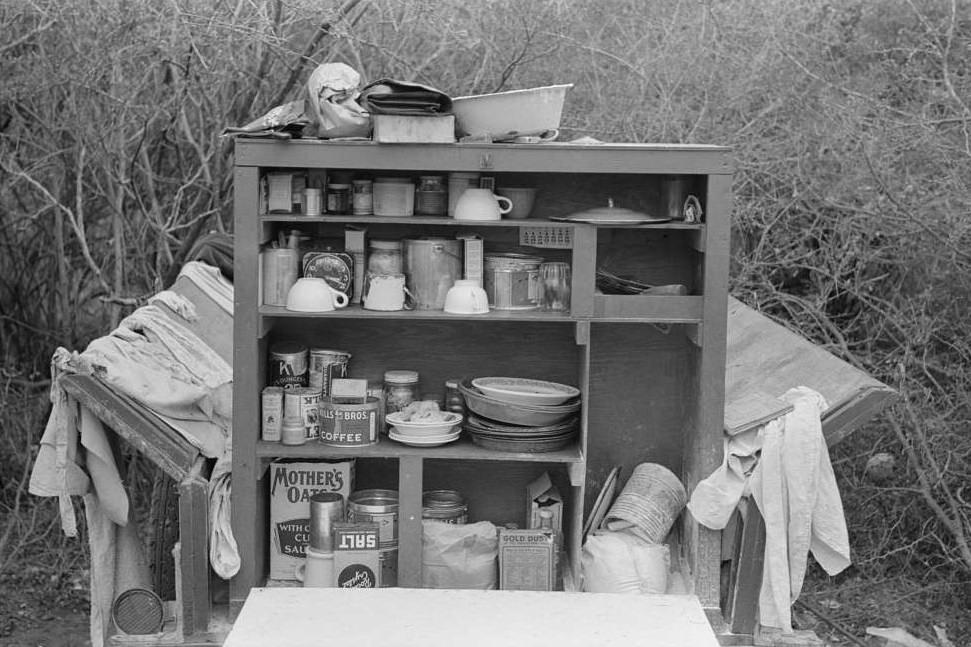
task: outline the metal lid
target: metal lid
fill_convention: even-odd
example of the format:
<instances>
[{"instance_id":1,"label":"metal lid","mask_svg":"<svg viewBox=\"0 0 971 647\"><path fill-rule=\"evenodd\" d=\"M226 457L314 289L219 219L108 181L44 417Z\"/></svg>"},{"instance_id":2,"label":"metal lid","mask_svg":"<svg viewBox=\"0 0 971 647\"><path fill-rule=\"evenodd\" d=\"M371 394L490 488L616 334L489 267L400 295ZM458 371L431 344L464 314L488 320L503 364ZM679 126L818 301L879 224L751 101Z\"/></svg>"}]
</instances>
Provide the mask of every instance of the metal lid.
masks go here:
<instances>
[{"instance_id":1,"label":"metal lid","mask_svg":"<svg viewBox=\"0 0 971 647\"><path fill-rule=\"evenodd\" d=\"M384 381L389 383L404 384L417 383L419 380L419 375L417 371L409 370L389 370L384 373Z\"/></svg>"},{"instance_id":2,"label":"metal lid","mask_svg":"<svg viewBox=\"0 0 971 647\"><path fill-rule=\"evenodd\" d=\"M484 256L486 266L492 269L531 269L537 267L545 260L541 257L515 253L505 253L503 254L488 254Z\"/></svg>"},{"instance_id":3,"label":"metal lid","mask_svg":"<svg viewBox=\"0 0 971 647\"><path fill-rule=\"evenodd\" d=\"M271 344L270 349L270 353L274 354L287 355L299 354L307 351L307 347L304 345L297 342L289 341L282 341Z\"/></svg>"},{"instance_id":4,"label":"metal lid","mask_svg":"<svg viewBox=\"0 0 971 647\"><path fill-rule=\"evenodd\" d=\"M372 249L391 250L395 250L400 251L402 246L401 240L389 240L371 239L368 244Z\"/></svg>"}]
</instances>

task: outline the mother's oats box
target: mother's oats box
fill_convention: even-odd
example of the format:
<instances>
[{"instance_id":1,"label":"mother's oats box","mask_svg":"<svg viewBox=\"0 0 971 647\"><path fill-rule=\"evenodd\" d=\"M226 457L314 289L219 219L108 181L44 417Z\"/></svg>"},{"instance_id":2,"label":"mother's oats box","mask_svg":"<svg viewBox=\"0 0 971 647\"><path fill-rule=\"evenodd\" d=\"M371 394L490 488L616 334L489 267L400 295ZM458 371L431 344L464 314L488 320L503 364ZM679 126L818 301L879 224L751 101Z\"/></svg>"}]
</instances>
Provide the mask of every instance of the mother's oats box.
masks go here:
<instances>
[{"instance_id":1,"label":"mother's oats box","mask_svg":"<svg viewBox=\"0 0 971 647\"><path fill-rule=\"evenodd\" d=\"M304 561L305 553L310 537L310 497L319 492L336 492L344 497L345 504L353 488L355 461L351 460L335 462L320 461L306 462L273 462L269 468L269 507L270 559L269 580L296 580L295 568Z\"/></svg>"}]
</instances>

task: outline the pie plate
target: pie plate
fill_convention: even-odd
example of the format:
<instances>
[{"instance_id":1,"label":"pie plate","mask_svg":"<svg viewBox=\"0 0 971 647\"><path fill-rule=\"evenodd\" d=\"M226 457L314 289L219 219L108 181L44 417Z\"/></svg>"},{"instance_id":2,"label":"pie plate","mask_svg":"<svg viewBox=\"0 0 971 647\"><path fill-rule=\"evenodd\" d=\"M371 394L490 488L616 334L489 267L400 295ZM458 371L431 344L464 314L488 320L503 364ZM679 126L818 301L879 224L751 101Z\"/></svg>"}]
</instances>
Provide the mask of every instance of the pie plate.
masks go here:
<instances>
[{"instance_id":1,"label":"pie plate","mask_svg":"<svg viewBox=\"0 0 971 647\"><path fill-rule=\"evenodd\" d=\"M508 377L480 377L472 380L471 384L486 396L509 403L531 405L559 405L580 394L580 390L573 386L535 379Z\"/></svg>"},{"instance_id":2,"label":"pie plate","mask_svg":"<svg viewBox=\"0 0 971 647\"><path fill-rule=\"evenodd\" d=\"M644 224L668 222L671 218L655 216L621 207L614 207L611 199L606 207L599 207L563 216L550 216L551 220L586 223L591 224L609 224L613 225L634 224Z\"/></svg>"},{"instance_id":3,"label":"pie plate","mask_svg":"<svg viewBox=\"0 0 971 647\"><path fill-rule=\"evenodd\" d=\"M461 436L461 430L439 436L411 436L398 434L393 429L389 433L389 438L406 445L417 447L432 447L447 444L456 440Z\"/></svg>"}]
</instances>

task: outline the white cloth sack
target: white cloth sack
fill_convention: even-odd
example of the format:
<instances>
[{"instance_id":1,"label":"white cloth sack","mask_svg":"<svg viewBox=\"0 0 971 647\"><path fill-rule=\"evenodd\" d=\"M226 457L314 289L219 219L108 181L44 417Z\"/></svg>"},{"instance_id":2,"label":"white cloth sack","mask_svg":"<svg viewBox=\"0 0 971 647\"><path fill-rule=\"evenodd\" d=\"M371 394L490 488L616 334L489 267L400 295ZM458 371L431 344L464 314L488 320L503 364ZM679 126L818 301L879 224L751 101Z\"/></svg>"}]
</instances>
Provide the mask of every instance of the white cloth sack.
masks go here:
<instances>
[{"instance_id":1,"label":"white cloth sack","mask_svg":"<svg viewBox=\"0 0 971 647\"><path fill-rule=\"evenodd\" d=\"M422 588L467 589L494 590L497 586L498 537L495 525L487 521L470 524L452 524L431 520L423 520L422 579Z\"/></svg>"},{"instance_id":2,"label":"white cloth sack","mask_svg":"<svg viewBox=\"0 0 971 647\"><path fill-rule=\"evenodd\" d=\"M588 536L582 550L581 559L583 590L589 592L639 594L664 594L667 589L670 566L670 554L667 544L652 544L630 531L596 531Z\"/></svg>"}]
</instances>

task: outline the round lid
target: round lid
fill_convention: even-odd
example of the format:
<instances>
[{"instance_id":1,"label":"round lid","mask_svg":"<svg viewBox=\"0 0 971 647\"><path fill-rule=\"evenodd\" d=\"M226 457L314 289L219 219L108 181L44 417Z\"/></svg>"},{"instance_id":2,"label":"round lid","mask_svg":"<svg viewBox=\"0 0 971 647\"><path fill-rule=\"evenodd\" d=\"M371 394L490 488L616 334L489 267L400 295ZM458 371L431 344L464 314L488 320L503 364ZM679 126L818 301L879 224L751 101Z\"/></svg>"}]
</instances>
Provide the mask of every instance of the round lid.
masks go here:
<instances>
[{"instance_id":1,"label":"round lid","mask_svg":"<svg viewBox=\"0 0 971 647\"><path fill-rule=\"evenodd\" d=\"M371 239L368 246L374 249L389 250L400 250L402 245L400 240L387 240Z\"/></svg>"},{"instance_id":2,"label":"round lid","mask_svg":"<svg viewBox=\"0 0 971 647\"><path fill-rule=\"evenodd\" d=\"M612 199L608 199L608 204L604 207L596 207L583 211L574 213L564 217L559 217L555 219L593 223L601 222L610 223L620 223L629 222L634 223L655 222L669 220L665 218L658 218L644 213L621 207L615 207Z\"/></svg>"},{"instance_id":3,"label":"round lid","mask_svg":"<svg viewBox=\"0 0 971 647\"><path fill-rule=\"evenodd\" d=\"M536 267L545 260L541 257L515 253L506 253L504 254L488 254L484 257L487 266L491 268L511 268L515 269Z\"/></svg>"},{"instance_id":4,"label":"round lid","mask_svg":"<svg viewBox=\"0 0 971 647\"><path fill-rule=\"evenodd\" d=\"M403 384L419 382L419 375L417 371L409 370L389 370L384 373L384 382Z\"/></svg>"},{"instance_id":5,"label":"round lid","mask_svg":"<svg viewBox=\"0 0 971 647\"><path fill-rule=\"evenodd\" d=\"M270 347L270 353L281 355L291 355L303 353L307 351L307 347L297 342L289 341L274 342Z\"/></svg>"}]
</instances>

